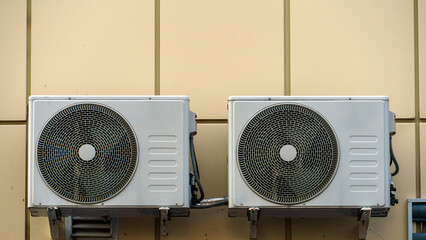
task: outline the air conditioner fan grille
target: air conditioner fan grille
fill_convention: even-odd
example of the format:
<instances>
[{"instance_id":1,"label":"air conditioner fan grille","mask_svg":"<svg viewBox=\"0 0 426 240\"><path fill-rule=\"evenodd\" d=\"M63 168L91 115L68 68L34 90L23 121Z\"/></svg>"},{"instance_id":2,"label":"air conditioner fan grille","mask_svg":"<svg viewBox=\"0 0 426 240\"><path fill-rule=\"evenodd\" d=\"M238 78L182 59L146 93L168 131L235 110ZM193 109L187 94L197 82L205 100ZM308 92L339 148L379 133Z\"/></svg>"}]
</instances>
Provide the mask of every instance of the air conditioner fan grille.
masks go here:
<instances>
[{"instance_id":1,"label":"air conditioner fan grille","mask_svg":"<svg viewBox=\"0 0 426 240\"><path fill-rule=\"evenodd\" d=\"M61 197L76 203L95 203L104 201L114 196L124 189L131 179L137 164L137 147L135 135L126 120L112 109L96 104L77 104L61 110L52 117L43 128L38 140L37 149L37 163L43 179L49 187ZM93 150L92 155L86 158L82 156L80 152L83 145L88 146Z\"/></svg>"},{"instance_id":2,"label":"air conditioner fan grille","mask_svg":"<svg viewBox=\"0 0 426 240\"><path fill-rule=\"evenodd\" d=\"M246 124L238 142L238 165L245 181L257 194L270 201L282 204L294 204L304 202L316 196L326 188L334 177L338 164L338 145L334 132L326 120L316 112L306 107L295 104L279 104L267 108L259 112ZM280 153L283 147L290 145L297 153L294 158L285 160Z\"/></svg>"}]
</instances>

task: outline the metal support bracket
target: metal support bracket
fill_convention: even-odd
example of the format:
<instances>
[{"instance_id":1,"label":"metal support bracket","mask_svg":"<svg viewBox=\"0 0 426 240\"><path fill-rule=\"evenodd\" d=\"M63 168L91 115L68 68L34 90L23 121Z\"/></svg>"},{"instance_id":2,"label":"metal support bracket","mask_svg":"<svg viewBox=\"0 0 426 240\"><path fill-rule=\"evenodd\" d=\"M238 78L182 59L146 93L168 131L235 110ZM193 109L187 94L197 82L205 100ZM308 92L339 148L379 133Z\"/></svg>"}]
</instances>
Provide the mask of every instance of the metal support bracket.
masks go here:
<instances>
[{"instance_id":1,"label":"metal support bracket","mask_svg":"<svg viewBox=\"0 0 426 240\"><path fill-rule=\"evenodd\" d=\"M361 207L359 222L359 239L366 239L366 237L369 225L371 214L372 209L368 207L363 207L362 209Z\"/></svg>"},{"instance_id":2,"label":"metal support bracket","mask_svg":"<svg viewBox=\"0 0 426 240\"><path fill-rule=\"evenodd\" d=\"M169 212L170 208L168 207L161 207L159 208L160 214L160 235L162 236L166 236L168 235L168 231L167 224L170 219L170 215Z\"/></svg>"},{"instance_id":3,"label":"metal support bracket","mask_svg":"<svg viewBox=\"0 0 426 240\"><path fill-rule=\"evenodd\" d=\"M61 215L60 210L56 207L48 207L47 210L48 219L50 228L51 239L59 239L59 225L61 221Z\"/></svg>"},{"instance_id":4,"label":"metal support bracket","mask_svg":"<svg viewBox=\"0 0 426 240\"><path fill-rule=\"evenodd\" d=\"M250 238L252 239L256 239L257 237L257 226L259 218L259 208L249 208L248 211L248 219L250 222Z\"/></svg>"}]
</instances>

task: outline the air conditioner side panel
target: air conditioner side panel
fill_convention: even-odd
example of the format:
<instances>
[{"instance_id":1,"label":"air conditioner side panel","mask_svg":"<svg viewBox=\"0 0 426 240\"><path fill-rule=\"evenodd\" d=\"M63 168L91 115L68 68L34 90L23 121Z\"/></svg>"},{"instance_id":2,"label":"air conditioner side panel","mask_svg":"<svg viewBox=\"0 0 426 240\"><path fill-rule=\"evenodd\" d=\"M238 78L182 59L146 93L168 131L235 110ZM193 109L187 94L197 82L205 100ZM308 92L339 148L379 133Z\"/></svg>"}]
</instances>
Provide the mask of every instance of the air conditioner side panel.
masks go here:
<instances>
[{"instance_id":1,"label":"air conditioner side panel","mask_svg":"<svg viewBox=\"0 0 426 240\"><path fill-rule=\"evenodd\" d=\"M374 100L361 100L353 101L341 100L311 101L230 101L229 112L229 189L229 207L248 207L252 206L267 207L334 207L360 207L364 206L389 207L389 148L388 115L388 101ZM240 173L237 162L236 152L239 136L245 125L253 115L265 107L286 102L284 103L300 104L310 108L321 114L332 126L337 136L339 144L340 162L334 179L324 191L316 197L304 203L289 206L273 203L264 199L252 191L245 182Z\"/></svg>"}]
</instances>

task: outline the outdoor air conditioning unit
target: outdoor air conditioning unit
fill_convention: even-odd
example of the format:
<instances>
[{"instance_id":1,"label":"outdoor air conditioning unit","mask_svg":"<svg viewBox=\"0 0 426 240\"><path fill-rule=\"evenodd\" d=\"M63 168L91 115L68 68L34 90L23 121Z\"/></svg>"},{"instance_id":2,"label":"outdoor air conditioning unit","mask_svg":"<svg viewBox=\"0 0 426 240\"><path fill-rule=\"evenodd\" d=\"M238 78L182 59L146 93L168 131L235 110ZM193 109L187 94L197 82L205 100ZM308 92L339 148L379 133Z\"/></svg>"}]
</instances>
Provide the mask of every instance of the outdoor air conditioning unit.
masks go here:
<instances>
[{"instance_id":1,"label":"outdoor air conditioning unit","mask_svg":"<svg viewBox=\"0 0 426 240\"><path fill-rule=\"evenodd\" d=\"M391 204L391 195L390 191L391 179L389 162L390 156L390 132L394 131L394 115L389 110L388 97L280 97L229 97L229 216L247 216L247 210L255 208L262 214L269 213L273 215L294 216L303 216L356 215L360 213L361 208L371 209L371 216L386 216Z\"/></svg>"},{"instance_id":2,"label":"outdoor air conditioning unit","mask_svg":"<svg viewBox=\"0 0 426 240\"><path fill-rule=\"evenodd\" d=\"M46 215L47 208L54 207L60 211L61 216L112 216L110 217L150 215L149 209L154 209L153 215L158 215L158 209L162 207L175 211L175 215L188 215L190 204L189 175L189 134L195 130L195 114L190 111L188 97L184 96L31 96L29 105L28 180L28 206L33 216Z\"/></svg>"}]
</instances>

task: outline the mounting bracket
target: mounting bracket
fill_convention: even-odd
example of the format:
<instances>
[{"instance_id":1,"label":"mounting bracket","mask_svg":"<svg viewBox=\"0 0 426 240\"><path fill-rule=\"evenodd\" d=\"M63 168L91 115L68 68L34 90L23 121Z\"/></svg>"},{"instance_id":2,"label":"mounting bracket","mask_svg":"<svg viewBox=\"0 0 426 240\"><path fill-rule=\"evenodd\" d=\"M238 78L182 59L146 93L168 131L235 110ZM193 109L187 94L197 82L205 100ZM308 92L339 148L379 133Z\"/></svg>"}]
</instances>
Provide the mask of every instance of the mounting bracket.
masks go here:
<instances>
[{"instance_id":1,"label":"mounting bracket","mask_svg":"<svg viewBox=\"0 0 426 240\"><path fill-rule=\"evenodd\" d=\"M48 219L50 228L51 239L58 239L59 237L59 225L61 221L61 214L59 208L55 207L48 207L47 210Z\"/></svg>"},{"instance_id":2,"label":"mounting bracket","mask_svg":"<svg viewBox=\"0 0 426 240\"><path fill-rule=\"evenodd\" d=\"M252 239L256 239L257 237L257 226L259 218L259 208L249 208L248 211L248 219L250 222L250 238Z\"/></svg>"},{"instance_id":3,"label":"mounting bracket","mask_svg":"<svg viewBox=\"0 0 426 240\"><path fill-rule=\"evenodd\" d=\"M168 207L161 207L159 208L160 214L160 235L162 236L166 236L168 235L168 231L167 224L170 219L170 214L169 212L170 208Z\"/></svg>"},{"instance_id":4,"label":"mounting bracket","mask_svg":"<svg viewBox=\"0 0 426 240\"><path fill-rule=\"evenodd\" d=\"M368 207L363 207L362 209L361 207L359 222L359 239L366 239L366 237L370 220L372 208Z\"/></svg>"}]
</instances>

